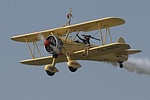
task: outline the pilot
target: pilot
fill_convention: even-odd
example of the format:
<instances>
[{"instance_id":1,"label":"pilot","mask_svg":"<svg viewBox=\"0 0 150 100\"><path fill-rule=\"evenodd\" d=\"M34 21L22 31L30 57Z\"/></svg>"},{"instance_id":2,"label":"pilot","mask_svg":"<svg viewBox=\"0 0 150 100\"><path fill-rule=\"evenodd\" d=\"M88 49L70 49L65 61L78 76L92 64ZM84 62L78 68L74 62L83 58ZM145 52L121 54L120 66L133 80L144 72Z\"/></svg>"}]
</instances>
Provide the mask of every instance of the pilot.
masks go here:
<instances>
[{"instance_id":1,"label":"pilot","mask_svg":"<svg viewBox=\"0 0 150 100\"><path fill-rule=\"evenodd\" d=\"M90 35L86 36L83 37L85 38L81 38L77 33L76 36L81 40L82 40L85 45L86 45L84 51L83 56L85 56L85 53L87 57L89 57L89 53L90 43Z\"/></svg>"}]
</instances>

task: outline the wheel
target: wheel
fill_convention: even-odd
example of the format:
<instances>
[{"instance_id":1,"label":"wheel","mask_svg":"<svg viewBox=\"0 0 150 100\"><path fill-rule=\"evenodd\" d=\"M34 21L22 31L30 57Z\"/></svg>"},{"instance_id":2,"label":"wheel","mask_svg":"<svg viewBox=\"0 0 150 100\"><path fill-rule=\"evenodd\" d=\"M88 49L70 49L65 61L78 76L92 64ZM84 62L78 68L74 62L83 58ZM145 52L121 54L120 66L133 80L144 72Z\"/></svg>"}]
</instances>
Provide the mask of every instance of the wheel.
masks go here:
<instances>
[{"instance_id":1,"label":"wheel","mask_svg":"<svg viewBox=\"0 0 150 100\"><path fill-rule=\"evenodd\" d=\"M121 68L123 68L123 64L121 62L119 66Z\"/></svg>"},{"instance_id":2,"label":"wheel","mask_svg":"<svg viewBox=\"0 0 150 100\"><path fill-rule=\"evenodd\" d=\"M56 73L55 72L51 72L47 70L46 69L46 73L50 76L52 76Z\"/></svg>"},{"instance_id":3,"label":"wheel","mask_svg":"<svg viewBox=\"0 0 150 100\"><path fill-rule=\"evenodd\" d=\"M77 68L72 68L74 67L69 66L69 70L72 72L76 72Z\"/></svg>"}]
</instances>

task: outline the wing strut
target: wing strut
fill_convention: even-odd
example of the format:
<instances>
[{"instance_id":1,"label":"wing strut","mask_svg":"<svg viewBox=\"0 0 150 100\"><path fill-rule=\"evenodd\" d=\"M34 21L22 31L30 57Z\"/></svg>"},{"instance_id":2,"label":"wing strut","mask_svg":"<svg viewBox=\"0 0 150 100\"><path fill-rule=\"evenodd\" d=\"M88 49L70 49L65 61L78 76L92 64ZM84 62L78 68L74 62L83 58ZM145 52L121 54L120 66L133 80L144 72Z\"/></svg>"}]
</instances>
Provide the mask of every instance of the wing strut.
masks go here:
<instances>
[{"instance_id":1,"label":"wing strut","mask_svg":"<svg viewBox=\"0 0 150 100\"><path fill-rule=\"evenodd\" d=\"M98 22L98 26L100 33L100 38L102 42L102 45L104 45L103 40L102 31L99 23Z\"/></svg>"},{"instance_id":2,"label":"wing strut","mask_svg":"<svg viewBox=\"0 0 150 100\"><path fill-rule=\"evenodd\" d=\"M34 58L34 56L31 49L26 37L23 39L25 39L28 49L32 58L33 60Z\"/></svg>"},{"instance_id":3,"label":"wing strut","mask_svg":"<svg viewBox=\"0 0 150 100\"><path fill-rule=\"evenodd\" d=\"M39 56L42 57L41 53L36 42L34 42L38 52Z\"/></svg>"},{"instance_id":4,"label":"wing strut","mask_svg":"<svg viewBox=\"0 0 150 100\"><path fill-rule=\"evenodd\" d=\"M110 39L110 43L112 43L112 37L111 36L109 27L106 27L106 31L104 37L104 44L106 44L106 42L107 34L108 34Z\"/></svg>"},{"instance_id":5,"label":"wing strut","mask_svg":"<svg viewBox=\"0 0 150 100\"><path fill-rule=\"evenodd\" d=\"M105 27L106 31L104 35L104 36L103 38L103 33L101 29L102 29L100 25L100 23L97 23L99 30L100 34L100 38L102 42L102 45L105 45L106 44L107 34L108 34L110 41L111 44L112 42L112 38L110 32L109 26L106 25L102 27Z\"/></svg>"},{"instance_id":6,"label":"wing strut","mask_svg":"<svg viewBox=\"0 0 150 100\"><path fill-rule=\"evenodd\" d=\"M33 45L33 49L31 51L31 48L26 37L24 38L27 45L29 51L32 59L36 58L35 57L35 46L37 50L39 56L42 57L41 53L37 44L34 40Z\"/></svg>"},{"instance_id":7,"label":"wing strut","mask_svg":"<svg viewBox=\"0 0 150 100\"><path fill-rule=\"evenodd\" d=\"M70 28L69 28L66 35L65 41L65 43L67 39L70 32Z\"/></svg>"},{"instance_id":8,"label":"wing strut","mask_svg":"<svg viewBox=\"0 0 150 100\"><path fill-rule=\"evenodd\" d=\"M76 39L77 35L80 31L77 31L77 32L73 39L72 38L72 42Z\"/></svg>"}]
</instances>

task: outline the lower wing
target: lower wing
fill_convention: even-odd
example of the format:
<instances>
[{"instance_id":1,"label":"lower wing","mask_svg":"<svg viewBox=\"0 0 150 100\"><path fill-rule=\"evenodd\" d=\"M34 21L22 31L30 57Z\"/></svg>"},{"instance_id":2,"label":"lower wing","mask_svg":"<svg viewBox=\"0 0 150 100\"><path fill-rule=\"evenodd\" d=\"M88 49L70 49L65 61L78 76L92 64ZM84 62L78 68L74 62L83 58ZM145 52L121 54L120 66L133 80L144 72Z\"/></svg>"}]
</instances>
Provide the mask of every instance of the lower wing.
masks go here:
<instances>
[{"instance_id":1,"label":"lower wing","mask_svg":"<svg viewBox=\"0 0 150 100\"><path fill-rule=\"evenodd\" d=\"M83 56L83 54L84 50L77 51L75 52L71 55L70 55L73 61L74 60L85 60L100 61L117 62L120 58L120 56L125 55L127 56L127 58L123 60L127 60L128 59L128 55L140 52L142 51L138 50L130 49L130 46L128 44L122 43L113 43L111 44L110 44L102 46L94 47L89 49L89 57ZM21 63L29 65L37 65L37 66L49 64L52 62L53 58L52 56L49 56L45 57L31 59L23 60L22 59ZM67 60L66 55L61 55L56 59L56 63L67 62Z\"/></svg>"}]
</instances>

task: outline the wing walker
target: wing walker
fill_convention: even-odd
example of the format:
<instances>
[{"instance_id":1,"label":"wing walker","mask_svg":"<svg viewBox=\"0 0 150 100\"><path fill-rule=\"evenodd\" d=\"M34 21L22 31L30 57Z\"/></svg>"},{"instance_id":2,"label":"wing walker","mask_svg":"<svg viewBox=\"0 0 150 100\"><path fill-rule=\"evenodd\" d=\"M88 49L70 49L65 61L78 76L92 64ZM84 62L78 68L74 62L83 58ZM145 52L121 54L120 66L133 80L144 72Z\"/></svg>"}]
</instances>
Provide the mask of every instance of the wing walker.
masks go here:
<instances>
[{"instance_id":1,"label":"wing walker","mask_svg":"<svg viewBox=\"0 0 150 100\"><path fill-rule=\"evenodd\" d=\"M55 66L57 63L66 62L68 67L71 72L75 72L77 69L81 67L81 65L76 61L79 60L86 60L104 62L115 62L119 63L119 67L123 69L123 62L128 60L129 55L141 52L141 50L134 49L130 49L130 45L126 43L122 37L119 38L117 42L113 42L112 39L110 32L110 28L112 27L121 25L125 23L123 19L115 17L107 17L85 22L71 25L70 22L72 17L72 12L71 8L68 14L68 21L64 26L56 28L46 30L42 31L25 34L11 37L11 41L12 40L20 42L24 42L26 43L32 59L22 60L21 63L29 65L40 66L45 65L44 69L49 76L53 76L58 70ZM39 44L36 42L43 40L45 40L43 44L46 51L49 55L47 56L43 56L39 48ZM82 32L86 33L94 31L97 30L99 34L100 35L96 38L92 36L93 34L88 35L84 35ZM101 43L99 42L99 46L93 43L85 43L87 42L86 38L90 39L96 39L93 41L98 41L96 40L101 41ZM81 40L77 41L78 38L79 40L79 37L83 39L83 37L85 38L85 42ZM73 35L72 39L69 35ZM82 37L81 36L82 34L84 36ZM109 39L109 43L107 43L108 41Z\"/></svg>"}]
</instances>

